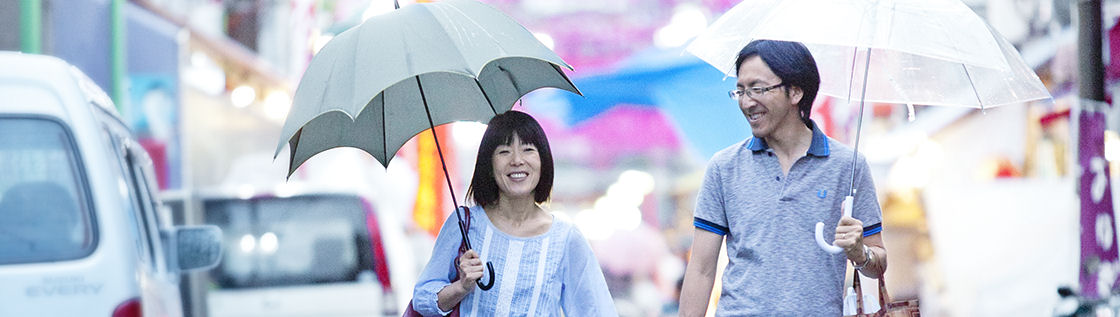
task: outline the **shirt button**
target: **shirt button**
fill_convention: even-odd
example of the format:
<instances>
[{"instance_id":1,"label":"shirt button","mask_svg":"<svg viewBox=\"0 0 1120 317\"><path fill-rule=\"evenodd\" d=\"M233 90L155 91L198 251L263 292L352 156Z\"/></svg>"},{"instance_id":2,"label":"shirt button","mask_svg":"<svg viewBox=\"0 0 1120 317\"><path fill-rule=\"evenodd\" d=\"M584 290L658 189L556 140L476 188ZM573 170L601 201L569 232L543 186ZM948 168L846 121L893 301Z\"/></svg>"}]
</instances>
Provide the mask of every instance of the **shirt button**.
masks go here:
<instances>
[{"instance_id":1,"label":"shirt button","mask_svg":"<svg viewBox=\"0 0 1120 317\"><path fill-rule=\"evenodd\" d=\"M775 176L775 180L778 181L780 181L780 176Z\"/></svg>"}]
</instances>

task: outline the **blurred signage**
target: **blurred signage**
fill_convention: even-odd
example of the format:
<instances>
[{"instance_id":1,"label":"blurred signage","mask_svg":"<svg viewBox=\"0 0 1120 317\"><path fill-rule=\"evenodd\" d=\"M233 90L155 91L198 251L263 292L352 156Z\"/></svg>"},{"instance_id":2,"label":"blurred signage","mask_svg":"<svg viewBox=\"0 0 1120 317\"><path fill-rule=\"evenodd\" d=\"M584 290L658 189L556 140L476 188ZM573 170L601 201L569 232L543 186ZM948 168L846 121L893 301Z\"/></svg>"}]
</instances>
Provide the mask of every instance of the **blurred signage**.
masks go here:
<instances>
[{"instance_id":1,"label":"blurred signage","mask_svg":"<svg viewBox=\"0 0 1120 317\"><path fill-rule=\"evenodd\" d=\"M1091 100L1081 100L1081 111L1079 117L1079 141L1078 160L1081 170L1079 184L1081 219L1081 262L1079 278L1082 295L1091 298L1108 295L1115 285L1120 271L1118 260L1113 202L1111 192L1109 165L1104 156L1104 132L1106 125L1106 111L1111 107L1103 102Z\"/></svg>"}]
</instances>

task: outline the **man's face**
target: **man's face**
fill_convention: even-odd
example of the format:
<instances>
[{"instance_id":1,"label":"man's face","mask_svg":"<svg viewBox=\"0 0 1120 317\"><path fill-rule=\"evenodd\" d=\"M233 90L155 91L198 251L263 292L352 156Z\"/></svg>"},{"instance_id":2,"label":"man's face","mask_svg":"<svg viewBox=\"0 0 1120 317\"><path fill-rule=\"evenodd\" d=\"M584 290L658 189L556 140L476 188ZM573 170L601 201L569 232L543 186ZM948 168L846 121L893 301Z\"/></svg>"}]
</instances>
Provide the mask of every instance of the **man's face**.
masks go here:
<instances>
[{"instance_id":1,"label":"man's face","mask_svg":"<svg viewBox=\"0 0 1120 317\"><path fill-rule=\"evenodd\" d=\"M742 95L738 100L739 106L751 126L753 135L765 139L771 137L782 124L792 124L800 122L800 116L797 110L797 103L801 96L800 89L796 87L783 86L763 92L754 92ZM736 89L749 91L753 88L770 88L784 83L758 55L745 59L739 68Z\"/></svg>"}]
</instances>

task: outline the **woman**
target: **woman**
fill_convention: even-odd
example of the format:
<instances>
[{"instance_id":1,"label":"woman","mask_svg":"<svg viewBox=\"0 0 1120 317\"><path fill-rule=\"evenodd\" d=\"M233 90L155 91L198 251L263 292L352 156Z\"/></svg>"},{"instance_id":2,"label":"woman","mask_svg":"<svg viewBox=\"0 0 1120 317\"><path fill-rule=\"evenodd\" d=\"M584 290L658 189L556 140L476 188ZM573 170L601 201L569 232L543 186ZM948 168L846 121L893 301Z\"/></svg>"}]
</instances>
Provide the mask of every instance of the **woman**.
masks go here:
<instances>
[{"instance_id":1,"label":"woman","mask_svg":"<svg viewBox=\"0 0 1120 317\"><path fill-rule=\"evenodd\" d=\"M478 250L469 250L456 258L461 239L456 216L452 215L446 220L436 241L432 256L421 275L414 291L413 306L416 311L426 316L446 315L458 303L461 316L505 316L512 315L559 316L562 309L565 316L617 316L616 312L599 265L586 240L571 223L559 220L539 205L550 197L553 180L553 160L543 129L532 117L525 113L511 110L494 117L483 135L468 196L477 205L470 208L469 238ZM493 289L480 291L475 282L482 278L486 261L492 262L495 272ZM456 275L460 279L451 282Z\"/></svg>"}]
</instances>

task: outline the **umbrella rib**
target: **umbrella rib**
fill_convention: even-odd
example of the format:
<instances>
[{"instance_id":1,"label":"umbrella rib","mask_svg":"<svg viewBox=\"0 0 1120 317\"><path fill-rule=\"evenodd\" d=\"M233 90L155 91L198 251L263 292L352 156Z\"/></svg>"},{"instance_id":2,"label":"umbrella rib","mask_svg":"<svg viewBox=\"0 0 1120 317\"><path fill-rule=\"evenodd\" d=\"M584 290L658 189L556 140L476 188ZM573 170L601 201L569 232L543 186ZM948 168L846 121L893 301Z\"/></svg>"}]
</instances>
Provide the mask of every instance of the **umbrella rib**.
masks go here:
<instances>
[{"instance_id":1,"label":"umbrella rib","mask_svg":"<svg viewBox=\"0 0 1120 317\"><path fill-rule=\"evenodd\" d=\"M390 155L387 144L388 137L388 123L386 119L386 108L385 95L388 90L387 88L381 92L381 97L382 97L380 106L381 110L381 124L383 129L382 138L382 152L385 158L386 163L385 164L386 168L388 165L388 161L390 161L392 157L396 155L396 150Z\"/></svg>"},{"instance_id":2,"label":"umbrella rib","mask_svg":"<svg viewBox=\"0 0 1120 317\"><path fill-rule=\"evenodd\" d=\"M520 86L514 77L513 73L511 72L503 66L498 66L499 70L505 73L509 79L511 84L515 90L519 95L521 94L522 90Z\"/></svg>"},{"instance_id":3,"label":"umbrella rib","mask_svg":"<svg viewBox=\"0 0 1120 317\"><path fill-rule=\"evenodd\" d=\"M967 67L968 66L961 62L962 69L964 70L965 74L977 100L979 106L982 112L985 111L985 106L980 97L977 89L976 89L974 81L972 79Z\"/></svg>"},{"instance_id":4,"label":"umbrella rib","mask_svg":"<svg viewBox=\"0 0 1120 317\"><path fill-rule=\"evenodd\" d=\"M486 91L481 85L480 80L479 82L478 78L474 78L476 85L479 89L479 90L483 95L486 100L488 105L494 114L495 115L499 114L498 113L494 107L494 106L489 96Z\"/></svg>"}]
</instances>

